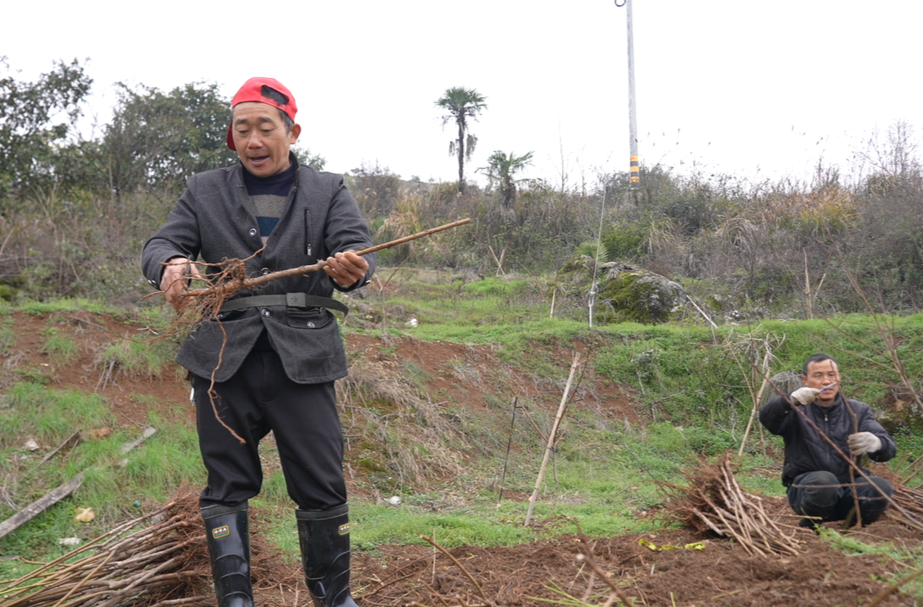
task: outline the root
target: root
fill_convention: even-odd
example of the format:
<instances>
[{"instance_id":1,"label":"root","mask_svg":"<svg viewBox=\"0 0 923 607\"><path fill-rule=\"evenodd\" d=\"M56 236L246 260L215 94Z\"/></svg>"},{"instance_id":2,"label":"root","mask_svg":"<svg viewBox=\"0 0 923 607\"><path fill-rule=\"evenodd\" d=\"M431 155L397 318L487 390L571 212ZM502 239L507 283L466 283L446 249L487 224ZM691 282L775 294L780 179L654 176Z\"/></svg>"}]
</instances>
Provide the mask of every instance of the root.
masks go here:
<instances>
[{"instance_id":1,"label":"root","mask_svg":"<svg viewBox=\"0 0 923 607\"><path fill-rule=\"evenodd\" d=\"M675 496L664 504L665 515L702 534L712 534L736 540L750 555L798 556L800 542L791 534L786 534L764 511L759 497L748 494L742 491L734 476L729 458L726 454L716 465L709 465L701 461L699 466L686 474L688 486L683 487L666 483L661 483Z\"/></svg>"}]
</instances>

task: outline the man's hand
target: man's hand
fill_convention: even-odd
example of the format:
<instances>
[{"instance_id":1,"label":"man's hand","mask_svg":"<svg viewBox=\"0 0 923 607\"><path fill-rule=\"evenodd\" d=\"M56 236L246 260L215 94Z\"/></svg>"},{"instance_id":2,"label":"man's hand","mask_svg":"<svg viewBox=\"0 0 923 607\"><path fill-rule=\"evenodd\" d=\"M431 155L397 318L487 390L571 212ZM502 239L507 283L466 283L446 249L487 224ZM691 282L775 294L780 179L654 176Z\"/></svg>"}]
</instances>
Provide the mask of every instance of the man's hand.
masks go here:
<instances>
[{"instance_id":1,"label":"man's hand","mask_svg":"<svg viewBox=\"0 0 923 607\"><path fill-rule=\"evenodd\" d=\"M351 286L360 280L365 276L369 266L368 262L362 257L351 250L344 253L336 253L335 256L328 257L326 261L327 265L322 269L341 287L346 288Z\"/></svg>"},{"instance_id":2,"label":"man's hand","mask_svg":"<svg viewBox=\"0 0 923 607\"><path fill-rule=\"evenodd\" d=\"M820 391L816 389L807 387L803 387L794 391L790 396L791 400L803 405L807 405L815 401L820 393Z\"/></svg>"},{"instance_id":3,"label":"man's hand","mask_svg":"<svg viewBox=\"0 0 923 607\"><path fill-rule=\"evenodd\" d=\"M861 455L865 453L874 453L880 450L882 446L881 440L876 436L869 432L859 432L853 434L848 437L848 444L851 451L854 456Z\"/></svg>"},{"instance_id":4,"label":"man's hand","mask_svg":"<svg viewBox=\"0 0 923 607\"><path fill-rule=\"evenodd\" d=\"M191 278L202 279L201 275L196 267L194 263L183 257L176 257L169 260L164 268L160 287L164 294L167 301L173 308L179 312L184 308L187 303L181 294L186 288L186 281Z\"/></svg>"}]
</instances>

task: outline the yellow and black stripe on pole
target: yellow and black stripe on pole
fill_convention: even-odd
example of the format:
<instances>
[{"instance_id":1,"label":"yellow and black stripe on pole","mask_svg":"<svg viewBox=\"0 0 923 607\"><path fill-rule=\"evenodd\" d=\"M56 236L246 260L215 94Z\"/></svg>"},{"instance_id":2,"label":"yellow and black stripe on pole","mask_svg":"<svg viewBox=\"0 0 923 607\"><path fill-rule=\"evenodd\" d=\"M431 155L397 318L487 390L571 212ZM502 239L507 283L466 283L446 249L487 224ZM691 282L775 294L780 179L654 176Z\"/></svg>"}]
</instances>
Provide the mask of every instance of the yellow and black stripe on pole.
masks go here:
<instances>
[{"instance_id":1,"label":"yellow and black stripe on pole","mask_svg":"<svg viewBox=\"0 0 923 607\"><path fill-rule=\"evenodd\" d=\"M640 183L639 162L635 84L633 41L632 0L623 0L627 10L628 71L629 81L629 124L630 154L630 179L629 188L636 189Z\"/></svg>"}]
</instances>

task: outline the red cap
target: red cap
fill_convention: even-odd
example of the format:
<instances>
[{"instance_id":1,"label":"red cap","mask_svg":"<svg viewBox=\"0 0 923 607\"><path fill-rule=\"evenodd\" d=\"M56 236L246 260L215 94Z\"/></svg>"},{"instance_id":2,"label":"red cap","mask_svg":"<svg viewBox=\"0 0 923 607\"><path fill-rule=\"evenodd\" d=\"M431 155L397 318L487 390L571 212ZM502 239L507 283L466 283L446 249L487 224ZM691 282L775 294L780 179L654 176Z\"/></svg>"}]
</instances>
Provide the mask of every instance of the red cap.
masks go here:
<instances>
[{"instance_id":1,"label":"red cap","mask_svg":"<svg viewBox=\"0 0 923 607\"><path fill-rule=\"evenodd\" d=\"M297 105L294 97L288 89L278 81L272 78L262 77L253 77L248 80L238 91L233 98L231 104L232 109L237 105L244 102L261 102L277 108L286 114L294 121L297 110ZM230 149L236 151L232 135L232 125L229 124L227 134L227 144Z\"/></svg>"}]
</instances>

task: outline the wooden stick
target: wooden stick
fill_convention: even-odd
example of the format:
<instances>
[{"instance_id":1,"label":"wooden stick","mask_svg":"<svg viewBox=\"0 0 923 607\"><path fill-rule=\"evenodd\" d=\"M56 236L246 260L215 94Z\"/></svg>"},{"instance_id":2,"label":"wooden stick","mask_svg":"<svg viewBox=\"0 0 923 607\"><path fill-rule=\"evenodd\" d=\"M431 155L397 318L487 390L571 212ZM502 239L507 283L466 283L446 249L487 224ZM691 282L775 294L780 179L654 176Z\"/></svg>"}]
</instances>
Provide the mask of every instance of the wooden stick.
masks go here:
<instances>
[{"instance_id":1,"label":"wooden stick","mask_svg":"<svg viewBox=\"0 0 923 607\"><path fill-rule=\"evenodd\" d=\"M445 555L456 565L475 587L481 597L485 602L489 601L480 585L461 563L443 547L427 536L421 535L419 536Z\"/></svg>"},{"instance_id":2,"label":"wooden stick","mask_svg":"<svg viewBox=\"0 0 923 607\"><path fill-rule=\"evenodd\" d=\"M142 443L147 439L156 434L157 430L151 426L145 428L141 436L134 440L127 443L123 444L120 450L122 454L127 454Z\"/></svg>"},{"instance_id":3,"label":"wooden stick","mask_svg":"<svg viewBox=\"0 0 923 607\"><path fill-rule=\"evenodd\" d=\"M76 442L79 443L80 439L80 429L76 430L56 448L45 456L39 463L39 465L43 464L68 445L72 441L76 439Z\"/></svg>"},{"instance_id":4,"label":"wooden stick","mask_svg":"<svg viewBox=\"0 0 923 607\"><path fill-rule=\"evenodd\" d=\"M72 493L82 484L84 477L84 473L82 472L6 520L0 523L0 538L2 538Z\"/></svg>"},{"instance_id":5,"label":"wooden stick","mask_svg":"<svg viewBox=\"0 0 923 607\"><path fill-rule=\"evenodd\" d=\"M534 507L545 469L549 459L551 451L554 447L556 434L567 405L569 400L569 395L570 389L580 358L579 352L575 352L569 375L551 432L548 438L548 442L544 453L542 462L533 492L530 499L527 515L525 521L524 526L529 526Z\"/></svg>"},{"instance_id":6,"label":"wooden stick","mask_svg":"<svg viewBox=\"0 0 923 607\"><path fill-rule=\"evenodd\" d=\"M763 361L762 383L754 400L753 407L751 411L738 453L738 456L742 456L753 422L758 414L763 394L768 383L769 361L771 354L767 346Z\"/></svg>"},{"instance_id":7,"label":"wooden stick","mask_svg":"<svg viewBox=\"0 0 923 607\"><path fill-rule=\"evenodd\" d=\"M626 607L631 607L635 602L625 595L595 562L588 553L589 552L585 547L581 546L581 555L582 559L600 578L611 589L612 593L616 594Z\"/></svg>"},{"instance_id":8,"label":"wooden stick","mask_svg":"<svg viewBox=\"0 0 923 607\"><path fill-rule=\"evenodd\" d=\"M204 288L187 291L180 295L184 297L201 297L216 294L224 294L238 290L256 287L278 279L320 271L327 265L326 260L321 260L317 263L270 273L259 277L249 278L239 281L234 281ZM384 249L389 248L445 230L453 228L470 223L470 217L430 229L405 237L358 251L356 255L363 256Z\"/></svg>"}]
</instances>

